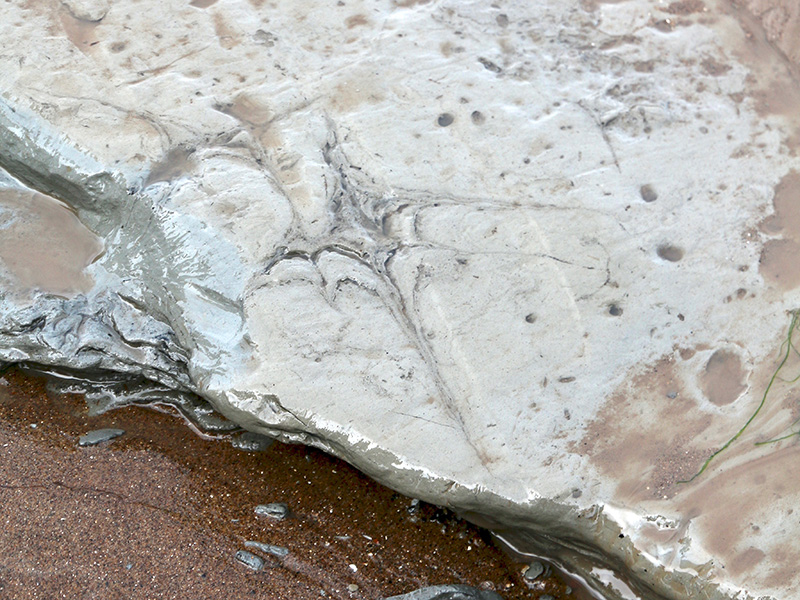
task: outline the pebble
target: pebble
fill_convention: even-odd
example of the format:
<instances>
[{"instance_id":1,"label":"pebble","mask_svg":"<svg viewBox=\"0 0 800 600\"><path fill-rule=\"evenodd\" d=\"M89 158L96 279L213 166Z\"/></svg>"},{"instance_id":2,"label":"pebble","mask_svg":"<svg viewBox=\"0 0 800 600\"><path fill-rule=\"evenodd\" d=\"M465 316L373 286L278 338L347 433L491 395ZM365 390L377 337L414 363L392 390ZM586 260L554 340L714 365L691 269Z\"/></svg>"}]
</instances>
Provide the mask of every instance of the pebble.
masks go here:
<instances>
[{"instance_id":1,"label":"pebble","mask_svg":"<svg viewBox=\"0 0 800 600\"><path fill-rule=\"evenodd\" d=\"M288 516L289 512L288 504L283 503L268 503L270 504L259 505L255 507L255 514L262 516L266 516L278 520L283 520Z\"/></svg>"},{"instance_id":2,"label":"pebble","mask_svg":"<svg viewBox=\"0 0 800 600\"><path fill-rule=\"evenodd\" d=\"M552 596L548 594L545 594L541 596L540 595L539 600L554 600L556 599Z\"/></svg>"},{"instance_id":3,"label":"pebble","mask_svg":"<svg viewBox=\"0 0 800 600\"><path fill-rule=\"evenodd\" d=\"M242 564L255 571L260 570L264 565L264 560L251 552L239 550L235 555L235 559Z\"/></svg>"},{"instance_id":4,"label":"pebble","mask_svg":"<svg viewBox=\"0 0 800 600\"><path fill-rule=\"evenodd\" d=\"M255 541L245 541L244 545L247 547L256 549L264 553L280 558L284 558L289 555L289 550L287 548L280 546L263 543Z\"/></svg>"},{"instance_id":5,"label":"pebble","mask_svg":"<svg viewBox=\"0 0 800 600\"><path fill-rule=\"evenodd\" d=\"M544 573L545 569L543 564L537 561L531 563L527 569L524 574L524 578L529 581L534 580L541 576Z\"/></svg>"},{"instance_id":6,"label":"pebble","mask_svg":"<svg viewBox=\"0 0 800 600\"><path fill-rule=\"evenodd\" d=\"M411 504L407 507L407 511L410 516L410 521L415 523L418 519L418 515L420 507L420 499L412 499Z\"/></svg>"},{"instance_id":7,"label":"pebble","mask_svg":"<svg viewBox=\"0 0 800 600\"><path fill-rule=\"evenodd\" d=\"M640 187L640 196L644 201L649 203L658 199L658 195L654 188L651 184L645 184Z\"/></svg>"},{"instance_id":8,"label":"pebble","mask_svg":"<svg viewBox=\"0 0 800 600\"><path fill-rule=\"evenodd\" d=\"M439 585L419 589L409 593L385 599L388 600L503 600L500 595L492 591L481 590L465 585Z\"/></svg>"},{"instance_id":9,"label":"pebble","mask_svg":"<svg viewBox=\"0 0 800 600\"><path fill-rule=\"evenodd\" d=\"M242 434L232 438L231 441L232 446L238 449L249 452L264 452L274 443L274 439L263 435L251 432L244 432Z\"/></svg>"},{"instance_id":10,"label":"pebble","mask_svg":"<svg viewBox=\"0 0 800 600\"><path fill-rule=\"evenodd\" d=\"M348 587L348 591L353 592L359 591L357 590L359 589L358 585L354 584L349 584Z\"/></svg>"},{"instance_id":11,"label":"pebble","mask_svg":"<svg viewBox=\"0 0 800 600\"><path fill-rule=\"evenodd\" d=\"M111 428L107 429L101 429L92 431L84 435L79 437L79 446L89 446L96 445L100 443L108 441L123 435L125 431L121 429L116 429Z\"/></svg>"}]
</instances>

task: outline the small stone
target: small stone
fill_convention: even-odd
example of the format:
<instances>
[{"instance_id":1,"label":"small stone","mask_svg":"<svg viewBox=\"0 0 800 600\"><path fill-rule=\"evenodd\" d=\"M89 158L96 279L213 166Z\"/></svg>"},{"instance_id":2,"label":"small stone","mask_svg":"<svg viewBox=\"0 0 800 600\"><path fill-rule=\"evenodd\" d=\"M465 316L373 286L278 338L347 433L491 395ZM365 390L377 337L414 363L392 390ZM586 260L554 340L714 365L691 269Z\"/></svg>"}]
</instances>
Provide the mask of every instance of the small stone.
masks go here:
<instances>
[{"instance_id":1,"label":"small stone","mask_svg":"<svg viewBox=\"0 0 800 600\"><path fill-rule=\"evenodd\" d=\"M232 446L238 449L249 452L261 452L265 451L274 443L274 439L254 432L245 432L231 439Z\"/></svg>"},{"instance_id":2,"label":"small stone","mask_svg":"<svg viewBox=\"0 0 800 600\"><path fill-rule=\"evenodd\" d=\"M283 520L288 516L289 512L288 504L283 503L268 503L270 504L258 505L255 509L255 513L260 516L266 516L278 520Z\"/></svg>"},{"instance_id":3,"label":"small stone","mask_svg":"<svg viewBox=\"0 0 800 600\"><path fill-rule=\"evenodd\" d=\"M502 73L503 69L498 65L490 60L479 56L478 60L484 67L486 69L495 73Z\"/></svg>"},{"instance_id":4,"label":"small stone","mask_svg":"<svg viewBox=\"0 0 800 600\"><path fill-rule=\"evenodd\" d=\"M556 599L552 596L548 594L545 594L541 596L540 595L539 600L554 600Z\"/></svg>"},{"instance_id":5,"label":"small stone","mask_svg":"<svg viewBox=\"0 0 800 600\"><path fill-rule=\"evenodd\" d=\"M254 41L259 44L269 47L274 47L277 40L277 36L271 32L266 31L262 29L258 29L253 36Z\"/></svg>"},{"instance_id":6,"label":"small stone","mask_svg":"<svg viewBox=\"0 0 800 600\"><path fill-rule=\"evenodd\" d=\"M419 499L412 499L410 504L407 508L407 512L411 515L415 515L419 511L420 501Z\"/></svg>"},{"instance_id":7,"label":"small stone","mask_svg":"<svg viewBox=\"0 0 800 600\"><path fill-rule=\"evenodd\" d=\"M255 571L259 571L264 565L263 559L256 555L247 551L240 551L235 554L235 559L242 564Z\"/></svg>"},{"instance_id":8,"label":"small stone","mask_svg":"<svg viewBox=\"0 0 800 600\"><path fill-rule=\"evenodd\" d=\"M544 565L540 562L536 561L531 563L524 573L524 578L530 581L534 580L541 576L545 570Z\"/></svg>"},{"instance_id":9,"label":"small stone","mask_svg":"<svg viewBox=\"0 0 800 600\"><path fill-rule=\"evenodd\" d=\"M84 435L79 438L79 446L93 446L119 437L125 434L125 430L109 428L107 429L101 429L92 431Z\"/></svg>"},{"instance_id":10,"label":"small stone","mask_svg":"<svg viewBox=\"0 0 800 600\"><path fill-rule=\"evenodd\" d=\"M263 543L255 541L246 541L244 545L247 547L256 549L264 553L280 558L284 558L289 555L289 550L287 548L280 546Z\"/></svg>"},{"instance_id":11,"label":"small stone","mask_svg":"<svg viewBox=\"0 0 800 600\"><path fill-rule=\"evenodd\" d=\"M646 202L651 202L655 201L659 196L651 184L645 184L640 187L640 195L642 199Z\"/></svg>"},{"instance_id":12,"label":"small stone","mask_svg":"<svg viewBox=\"0 0 800 600\"><path fill-rule=\"evenodd\" d=\"M359 591L357 590L359 589L358 585L354 584L349 584L348 587L348 591L353 592Z\"/></svg>"},{"instance_id":13,"label":"small stone","mask_svg":"<svg viewBox=\"0 0 800 600\"><path fill-rule=\"evenodd\" d=\"M495 592L487 590L482 590L464 585L439 585L419 589L399 596L393 596L385 600L502 600L501 596Z\"/></svg>"}]
</instances>

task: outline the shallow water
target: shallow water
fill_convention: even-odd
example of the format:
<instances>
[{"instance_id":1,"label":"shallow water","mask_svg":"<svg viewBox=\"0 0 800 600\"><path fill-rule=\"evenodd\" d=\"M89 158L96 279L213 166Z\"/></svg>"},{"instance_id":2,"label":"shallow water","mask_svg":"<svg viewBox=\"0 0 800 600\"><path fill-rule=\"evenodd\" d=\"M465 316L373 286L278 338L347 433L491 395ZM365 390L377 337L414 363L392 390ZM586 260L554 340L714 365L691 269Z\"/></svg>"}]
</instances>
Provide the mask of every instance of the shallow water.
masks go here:
<instances>
[{"instance_id":1,"label":"shallow water","mask_svg":"<svg viewBox=\"0 0 800 600\"><path fill-rule=\"evenodd\" d=\"M103 242L81 223L73 212L64 204L48 196L27 190L0 189L0 274L4 269L17 284L15 288L29 291L37 289L54 294L69 296L88 291L92 285L92 280L85 270L103 251Z\"/></svg>"}]
</instances>

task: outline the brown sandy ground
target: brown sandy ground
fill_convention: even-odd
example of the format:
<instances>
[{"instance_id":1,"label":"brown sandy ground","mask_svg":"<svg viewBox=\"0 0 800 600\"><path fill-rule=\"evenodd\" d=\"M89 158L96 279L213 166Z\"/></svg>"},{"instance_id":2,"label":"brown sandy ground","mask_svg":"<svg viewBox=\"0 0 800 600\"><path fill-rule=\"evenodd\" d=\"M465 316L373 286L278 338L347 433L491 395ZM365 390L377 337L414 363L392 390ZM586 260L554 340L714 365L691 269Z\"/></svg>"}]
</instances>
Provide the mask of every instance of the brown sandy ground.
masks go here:
<instances>
[{"instance_id":1,"label":"brown sandy ground","mask_svg":"<svg viewBox=\"0 0 800 600\"><path fill-rule=\"evenodd\" d=\"M128 407L90 418L81 396L49 394L41 380L11 368L0 377L0 599L152 599L171 598L303 600L323 598L376 599L430 585L456 582L498 591L506 600L551 596L559 600L573 597L565 583L553 577L536 579L532 588L521 575L526 565L515 564L492 544L486 533L424 502L410 511L411 500L373 482L348 465L312 448L274 444L265 452L244 452L223 441L201 439L180 418L141 407ZM287 547L290 554L281 560L251 549L266 561L258 573L237 562L234 554L249 540ZM78 436L104 427L124 428L126 435L98 446L78 447ZM255 505L285 501L292 515L283 522L254 514Z\"/></svg>"}]
</instances>

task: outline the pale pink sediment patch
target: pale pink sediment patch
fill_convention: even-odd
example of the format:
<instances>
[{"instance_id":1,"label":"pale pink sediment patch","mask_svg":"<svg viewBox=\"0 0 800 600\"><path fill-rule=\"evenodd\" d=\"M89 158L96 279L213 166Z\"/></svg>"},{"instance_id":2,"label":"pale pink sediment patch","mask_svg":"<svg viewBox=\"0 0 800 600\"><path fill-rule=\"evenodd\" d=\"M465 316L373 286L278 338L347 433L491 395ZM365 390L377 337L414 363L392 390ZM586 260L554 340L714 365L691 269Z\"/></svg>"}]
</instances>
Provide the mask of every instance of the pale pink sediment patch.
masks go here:
<instances>
[{"instance_id":1,"label":"pale pink sediment patch","mask_svg":"<svg viewBox=\"0 0 800 600\"><path fill-rule=\"evenodd\" d=\"M85 269L103 252L103 243L94 233L90 231L66 205L50 197L33 191L8 189L0 191L0 269L7 272L15 283L25 290L39 290L54 294L70 296L87 292L94 282Z\"/></svg>"}]
</instances>

